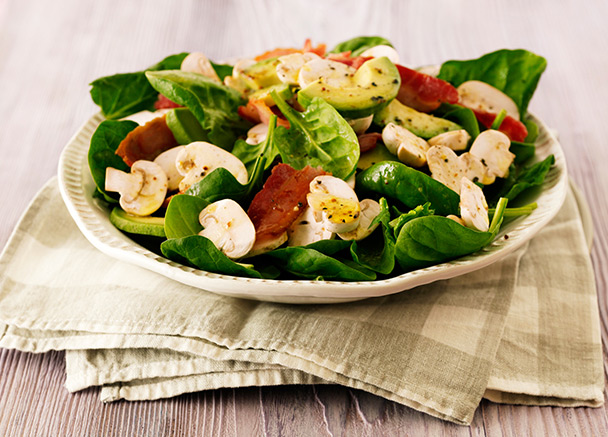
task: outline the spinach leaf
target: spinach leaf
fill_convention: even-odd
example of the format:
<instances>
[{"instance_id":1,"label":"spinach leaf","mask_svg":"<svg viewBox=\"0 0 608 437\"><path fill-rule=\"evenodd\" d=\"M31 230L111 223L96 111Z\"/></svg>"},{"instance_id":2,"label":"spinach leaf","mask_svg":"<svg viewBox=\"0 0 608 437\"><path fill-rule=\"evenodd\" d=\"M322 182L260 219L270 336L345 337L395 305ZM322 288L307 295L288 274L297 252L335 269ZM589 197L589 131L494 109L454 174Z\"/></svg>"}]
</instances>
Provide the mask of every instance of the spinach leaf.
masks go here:
<instances>
[{"instance_id":1,"label":"spinach leaf","mask_svg":"<svg viewBox=\"0 0 608 437\"><path fill-rule=\"evenodd\" d=\"M346 180L355 170L360 154L359 144L355 133L343 117L329 104L322 99L316 97L312 99L305 112L301 113L293 109L273 90L271 95L280 110L290 123L290 128L277 127L275 135L275 144L284 162L299 170L308 165L315 167L319 166L336 177Z\"/></svg>"},{"instance_id":2,"label":"spinach leaf","mask_svg":"<svg viewBox=\"0 0 608 437\"><path fill-rule=\"evenodd\" d=\"M335 46L329 53L338 53L347 51L351 51L351 56L354 57L359 55L368 49L380 45L394 46L386 39L378 36L359 36L340 43Z\"/></svg>"},{"instance_id":3,"label":"spinach leaf","mask_svg":"<svg viewBox=\"0 0 608 437\"><path fill-rule=\"evenodd\" d=\"M349 260L343 260L327 255L307 246L287 247L268 252L265 256L278 260L280 268L296 276L311 279L321 277L325 279L344 281L363 281L376 279L376 274L372 271L365 268Z\"/></svg>"},{"instance_id":4,"label":"spinach leaf","mask_svg":"<svg viewBox=\"0 0 608 437\"><path fill-rule=\"evenodd\" d=\"M459 215L459 205L460 199L457 193L429 176L402 163L385 161L376 164L360 173L357 177L356 185L359 193L373 193L399 200L409 208L415 208L428 202L437 214L444 215L454 214Z\"/></svg>"},{"instance_id":5,"label":"spinach leaf","mask_svg":"<svg viewBox=\"0 0 608 437\"><path fill-rule=\"evenodd\" d=\"M154 104L158 97L158 93L150 84L145 76L145 71L173 69L179 69L182 61L189 53L181 53L167 57L144 71L112 75L100 78L92 82L90 93L93 101L99 106L106 119L118 119L143 110L154 110Z\"/></svg>"},{"instance_id":6,"label":"spinach leaf","mask_svg":"<svg viewBox=\"0 0 608 437\"><path fill-rule=\"evenodd\" d=\"M433 112L433 116L441 117L456 123L468 132L471 137L471 142L479 135L480 131L479 124L472 110L459 105L454 105L446 103L443 103L438 109Z\"/></svg>"},{"instance_id":7,"label":"spinach leaf","mask_svg":"<svg viewBox=\"0 0 608 437\"><path fill-rule=\"evenodd\" d=\"M102 194L104 199L109 202L117 202L119 197L118 193L107 193L105 190L105 176L107 167L112 167L127 172L131 170L121 157L115 154L116 150L126 135L139 125L135 122L126 120L124 121L117 121L105 120L97 128L92 137L88 154L88 162L91 174L98 191Z\"/></svg>"},{"instance_id":8,"label":"spinach leaf","mask_svg":"<svg viewBox=\"0 0 608 437\"><path fill-rule=\"evenodd\" d=\"M351 254L354 261L371 270L387 275L393 271L395 264L395 242L389 225L390 215L386 199L382 198L380 200L381 211L374 221L381 223L371 235L364 239L359 241L353 241L351 248Z\"/></svg>"},{"instance_id":9,"label":"spinach leaf","mask_svg":"<svg viewBox=\"0 0 608 437\"><path fill-rule=\"evenodd\" d=\"M525 143L534 143L537 138L539 134L539 129L538 125L531 120L527 119L522 119L522 124L523 122L526 127L528 134L527 136L524 140Z\"/></svg>"},{"instance_id":10,"label":"spinach leaf","mask_svg":"<svg viewBox=\"0 0 608 437\"><path fill-rule=\"evenodd\" d=\"M226 76L231 76L233 73L233 67L232 65L224 64L219 64L215 63L212 61L210 61L211 65L221 81L223 81Z\"/></svg>"},{"instance_id":11,"label":"spinach leaf","mask_svg":"<svg viewBox=\"0 0 608 437\"><path fill-rule=\"evenodd\" d=\"M251 145L239 138L236 142L232 151L235 156L241 160L247 169L249 175L253 174L253 169L259 157L265 155L266 158L264 166L264 170L265 170L271 167L275 159L279 153L275 146L273 141L270 148L267 151L265 141L256 145Z\"/></svg>"},{"instance_id":12,"label":"spinach leaf","mask_svg":"<svg viewBox=\"0 0 608 437\"><path fill-rule=\"evenodd\" d=\"M401 213L398 217L393 220L389 222L389 226L393 229L394 237L397 238L400 232L402 227L408 222L416 218L434 215L434 210L430 209L430 203L426 202L424 205L420 205L406 213Z\"/></svg>"},{"instance_id":13,"label":"spinach leaf","mask_svg":"<svg viewBox=\"0 0 608 437\"><path fill-rule=\"evenodd\" d=\"M223 168L218 168L214 170L208 175L198 182L192 185L186 192L187 194L201 198L211 202L225 198L230 198L240 203L245 209L253 197L262 187L264 170L266 169L268 161L272 162L273 158L272 153L275 135L276 116L272 115L270 120L267 137L259 149L261 151L251 169L248 182L244 185L237 181L235 177L227 170Z\"/></svg>"},{"instance_id":14,"label":"spinach leaf","mask_svg":"<svg viewBox=\"0 0 608 437\"><path fill-rule=\"evenodd\" d=\"M402 227L396 242L396 258L400 266L407 271L425 267L443 262L458 257L476 252L491 242L495 237L501 225L506 204L506 199L500 200L488 232L482 232L468 228L448 218L440 216L434 216L420 217L410 221Z\"/></svg>"},{"instance_id":15,"label":"spinach leaf","mask_svg":"<svg viewBox=\"0 0 608 437\"><path fill-rule=\"evenodd\" d=\"M171 200L167 208L165 216L165 233L168 239L187 237L185 236L197 235L203 228L199 221L199 213L210 203L201 198L184 194L177 194Z\"/></svg>"},{"instance_id":16,"label":"spinach leaf","mask_svg":"<svg viewBox=\"0 0 608 437\"><path fill-rule=\"evenodd\" d=\"M208 239L199 235L193 235L185 237L166 240L161 245L161 251L164 256L174 261L193 266L202 270L215 273L256 278L262 278L262 274L251 265L246 265L233 261L224 254Z\"/></svg>"},{"instance_id":17,"label":"spinach leaf","mask_svg":"<svg viewBox=\"0 0 608 437\"><path fill-rule=\"evenodd\" d=\"M147 71L145 74L153 88L171 100L190 109L208 135L210 142L227 150L231 149L238 136L245 133L250 124L242 120L237 113L238 106L245 103L239 93L231 88L222 85L200 74L175 70L165 71Z\"/></svg>"},{"instance_id":18,"label":"spinach leaf","mask_svg":"<svg viewBox=\"0 0 608 437\"><path fill-rule=\"evenodd\" d=\"M514 163L517 164L523 163L535 155L536 148L533 143L511 141L509 151L515 154Z\"/></svg>"},{"instance_id":19,"label":"spinach leaf","mask_svg":"<svg viewBox=\"0 0 608 437\"><path fill-rule=\"evenodd\" d=\"M511 200L515 199L520 193L529 188L541 185L544 181L547 174L554 163L555 159L553 155L550 155L542 161L524 169L518 173L512 183L503 188L503 192L507 192L500 197L505 197Z\"/></svg>"},{"instance_id":20,"label":"spinach leaf","mask_svg":"<svg viewBox=\"0 0 608 437\"><path fill-rule=\"evenodd\" d=\"M526 50L508 50L504 49L487 54L477 59L462 61L447 61L441 67L438 77L449 82L456 87L466 81L473 80L479 80L487 83L502 91L514 100L519 109L521 118L525 116L528 105L540 78L546 67L546 59Z\"/></svg>"}]
</instances>

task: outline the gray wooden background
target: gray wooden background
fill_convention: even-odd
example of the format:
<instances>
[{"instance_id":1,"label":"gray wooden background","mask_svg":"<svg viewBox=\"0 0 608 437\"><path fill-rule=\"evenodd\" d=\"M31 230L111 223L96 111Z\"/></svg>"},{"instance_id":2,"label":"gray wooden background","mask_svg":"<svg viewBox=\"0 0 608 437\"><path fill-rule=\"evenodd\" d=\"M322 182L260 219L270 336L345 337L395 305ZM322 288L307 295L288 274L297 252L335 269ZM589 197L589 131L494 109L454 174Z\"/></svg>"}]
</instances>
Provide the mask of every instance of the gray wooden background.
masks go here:
<instances>
[{"instance_id":1,"label":"gray wooden background","mask_svg":"<svg viewBox=\"0 0 608 437\"><path fill-rule=\"evenodd\" d=\"M438 63L451 58L469 59L499 48L526 48L547 57L549 65L529 109L559 131L570 174L588 199L594 219L595 239L592 257L596 273L604 342L608 339L606 302L608 278L608 122L608 29L608 2L600 0L576 1L529 0L305 1L257 0L253 1L81 0L0 0L0 247L4 246L18 219L37 190L55 173L60 151L79 126L97 111L88 94L88 83L102 75L139 70L174 52L198 50L217 60L258 53L277 46L300 46L306 37L331 45L359 34L386 36L402 53L403 62L414 65ZM483 401L471 428L448 424L397 404L358 391L334 386L259 388L208 391L155 402L99 404L95 388L73 395L64 390L63 353L36 355L0 349L0 435L152 435L420 435L608 435L607 409L501 406Z\"/></svg>"}]
</instances>

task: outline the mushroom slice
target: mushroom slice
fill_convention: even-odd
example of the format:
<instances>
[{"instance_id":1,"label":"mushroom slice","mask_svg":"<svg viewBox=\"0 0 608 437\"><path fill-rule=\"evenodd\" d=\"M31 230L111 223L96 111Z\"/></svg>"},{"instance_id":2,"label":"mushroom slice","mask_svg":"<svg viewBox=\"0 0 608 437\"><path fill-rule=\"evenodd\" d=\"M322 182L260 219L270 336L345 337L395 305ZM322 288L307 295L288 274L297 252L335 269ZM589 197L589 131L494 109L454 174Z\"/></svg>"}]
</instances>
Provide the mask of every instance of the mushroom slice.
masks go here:
<instances>
[{"instance_id":1,"label":"mushroom slice","mask_svg":"<svg viewBox=\"0 0 608 437\"><path fill-rule=\"evenodd\" d=\"M482 161L495 176L503 178L508 175L509 168L515 157L515 155L509 151L510 144L510 140L508 136L501 132L496 130L486 130L479 135L473 143L469 152L482 160Z\"/></svg>"},{"instance_id":2,"label":"mushroom slice","mask_svg":"<svg viewBox=\"0 0 608 437\"><path fill-rule=\"evenodd\" d=\"M248 253L248 257L259 255L273 250L279 247L288 240L288 235L287 231L281 234L273 239L265 239L261 241L256 240L252 248Z\"/></svg>"},{"instance_id":3,"label":"mushroom slice","mask_svg":"<svg viewBox=\"0 0 608 437\"><path fill-rule=\"evenodd\" d=\"M245 166L237 157L221 148L207 142L200 141L191 143L185 146L178 154L176 158L176 167L178 171L184 178L180 181L179 186L180 191L185 191L193 184L199 181L217 168L224 168L234 175L237 181L242 184L246 184L248 180L248 174Z\"/></svg>"},{"instance_id":4,"label":"mushroom slice","mask_svg":"<svg viewBox=\"0 0 608 437\"><path fill-rule=\"evenodd\" d=\"M317 221L315 217L314 211L311 207L307 207L301 215L296 220L287 231L288 237L288 246L304 246L318 241L330 239L334 238L334 233L326 229L326 227L323 221Z\"/></svg>"},{"instance_id":5,"label":"mushroom slice","mask_svg":"<svg viewBox=\"0 0 608 437\"><path fill-rule=\"evenodd\" d=\"M181 71L198 73L216 81L221 82L217 74L209 60L203 53L197 52L192 52L184 58L182 62L180 67Z\"/></svg>"},{"instance_id":6,"label":"mushroom slice","mask_svg":"<svg viewBox=\"0 0 608 437\"><path fill-rule=\"evenodd\" d=\"M381 210L379 203L371 199L364 199L360 202L361 212L361 216L359 224L354 230L347 232L338 234L339 237L344 240L361 240L372 234L374 230L378 227L379 223L372 224L373 220L377 217Z\"/></svg>"},{"instance_id":7,"label":"mushroom slice","mask_svg":"<svg viewBox=\"0 0 608 437\"><path fill-rule=\"evenodd\" d=\"M268 124L260 123L248 130L246 142L251 145L256 145L262 143L266 139L268 131Z\"/></svg>"},{"instance_id":8,"label":"mushroom slice","mask_svg":"<svg viewBox=\"0 0 608 437\"><path fill-rule=\"evenodd\" d=\"M370 127L373 120L373 114L367 117L355 119L348 119L347 122L358 136L366 132Z\"/></svg>"},{"instance_id":9,"label":"mushroom slice","mask_svg":"<svg viewBox=\"0 0 608 437\"><path fill-rule=\"evenodd\" d=\"M464 172L464 176L474 182L478 182L484 185L488 185L495 182L495 176L483 162L480 158L468 152L466 152L459 156Z\"/></svg>"},{"instance_id":10,"label":"mushroom slice","mask_svg":"<svg viewBox=\"0 0 608 437\"><path fill-rule=\"evenodd\" d=\"M488 231L489 225L488 206L485 197L481 188L465 177L461 178L460 201L460 210L462 220L467 227L483 232Z\"/></svg>"},{"instance_id":11,"label":"mushroom slice","mask_svg":"<svg viewBox=\"0 0 608 437\"><path fill-rule=\"evenodd\" d=\"M417 136L404 127L389 122L384 128L382 132L382 140L389 151L397 156L401 162L413 167L421 167L425 165L427 161L426 154L429 148L429 144L423 139Z\"/></svg>"},{"instance_id":12,"label":"mushroom slice","mask_svg":"<svg viewBox=\"0 0 608 437\"><path fill-rule=\"evenodd\" d=\"M460 191L461 179L465 173L461 162L453 150L445 146L432 146L427 152L426 156L431 174L434 179L442 183L459 194Z\"/></svg>"},{"instance_id":13,"label":"mushroom slice","mask_svg":"<svg viewBox=\"0 0 608 437\"><path fill-rule=\"evenodd\" d=\"M376 58L381 57L386 57L394 64L399 64L399 55L397 51L392 47L388 45L379 45L370 48L361 53L360 56L365 57L372 57Z\"/></svg>"},{"instance_id":14,"label":"mushroom slice","mask_svg":"<svg viewBox=\"0 0 608 437\"><path fill-rule=\"evenodd\" d=\"M166 196L167 190L167 177L161 167L152 161L140 160L133 163L131 167L131 173L126 173L120 170L109 167L106 170L105 190L120 193L120 199L119 204L124 211L131 214L139 216L146 216L151 214L160 208Z\"/></svg>"},{"instance_id":15,"label":"mushroom slice","mask_svg":"<svg viewBox=\"0 0 608 437\"><path fill-rule=\"evenodd\" d=\"M360 218L360 207L358 199L353 189L344 181L332 176L324 175L315 177L309 185L310 191L307 197L308 204L312 208L317 221L322 221L328 231L337 233L348 232L354 229L358 226Z\"/></svg>"},{"instance_id":16,"label":"mushroom slice","mask_svg":"<svg viewBox=\"0 0 608 437\"><path fill-rule=\"evenodd\" d=\"M253 246L255 239L255 229L253 224L250 219L240 205L233 200L229 199L223 199L209 205L203 209L199 215L199 221L204 228L198 234L211 240L218 249L231 259L237 259L247 255Z\"/></svg>"},{"instance_id":17,"label":"mushroom slice","mask_svg":"<svg viewBox=\"0 0 608 437\"><path fill-rule=\"evenodd\" d=\"M520 119L518 107L512 99L501 91L489 84L481 81L473 80L462 83L457 89L459 96L459 104L469 108L485 112L498 113L504 109L508 115L518 120Z\"/></svg>"},{"instance_id":18,"label":"mushroom slice","mask_svg":"<svg viewBox=\"0 0 608 437\"><path fill-rule=\"evenodd\" d=\"M353 67L348 66L340 62L328 60L328 59L319 58L306 62L300 69L298 75L298 84L302 89L314 82L321 80L330 87L341 87L346 84L350 84L356 71Z\"/></svg>"},{"instance_id":19,"label":"mushroom slice","mask_svg":"<svg viewBox=\"0 0 608 437\"><path fill-rule=\"evenodd\" d=\"M459 151L466 150L469 141L471 137L466 130L462 129L460 130L450 131L437 135L433 137L428 140L428 144L431 146L442 145L450 148L455 151Z\"/></svg>"},{"instance_id":20,"label":"mushroom slice","mask_svg":"<svg viewBox=\"0 0 608 437\"><path fill-rule=\"evenodd\" d=\"M292 85L298 85L298 76L301 68L308 62L314 59L321 59L318 55L312 52L308 52L306 53L295 53L282 56L278 58L279 62L276 68L277 75L281 82Z\"/></svg>"},{"instance_id":21,"label":"mushroom slice","mask_svg":"<svg viewBox=\"0 0 608 437\"><path fill-rule=\"evenodd\" d=\"M162 153L154 159L154 162L162 168L167 177L168 191L174 191L179 188L179 184L183 177L178 171L176 165L176 159L178 154L183 150L184 146L179 146L170 149Z\"/></svg>"}]
</instances>

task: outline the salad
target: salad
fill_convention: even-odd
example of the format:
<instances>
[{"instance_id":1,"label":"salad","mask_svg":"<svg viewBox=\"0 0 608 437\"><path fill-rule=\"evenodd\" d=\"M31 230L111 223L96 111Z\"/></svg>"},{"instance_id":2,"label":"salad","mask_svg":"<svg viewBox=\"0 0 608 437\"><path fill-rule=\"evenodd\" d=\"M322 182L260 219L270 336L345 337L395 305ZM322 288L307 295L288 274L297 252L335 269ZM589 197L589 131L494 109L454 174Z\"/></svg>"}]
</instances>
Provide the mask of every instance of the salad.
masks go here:
<instances>
[{"instance_id":1,"label":"salad","mask_svg":"<svg viewBox=\"0 0 608 437\"><path fill-rule=\"evenodd\" d=\"M496 237L505 218L529 214L537 205L510 206L524 190L541 185L554 162L553 155L532 165L538 128L526 115L528 105L547 63L544 58L525 50L500 50L473 60L444 62L436 75L401 65L397 51L386 38L358 37L339 44L330 51L307 40L303 48L278 48L231 65L212 62L202 53L175 54L142 71L103 77L92 82L91 96L106 118L91 137L88 160L97 195L111 210L110 219L117 228L171 260L214 273L255 278L366 281L388 278L470 254L490 244Z\"/></svg>"}]
</instances>

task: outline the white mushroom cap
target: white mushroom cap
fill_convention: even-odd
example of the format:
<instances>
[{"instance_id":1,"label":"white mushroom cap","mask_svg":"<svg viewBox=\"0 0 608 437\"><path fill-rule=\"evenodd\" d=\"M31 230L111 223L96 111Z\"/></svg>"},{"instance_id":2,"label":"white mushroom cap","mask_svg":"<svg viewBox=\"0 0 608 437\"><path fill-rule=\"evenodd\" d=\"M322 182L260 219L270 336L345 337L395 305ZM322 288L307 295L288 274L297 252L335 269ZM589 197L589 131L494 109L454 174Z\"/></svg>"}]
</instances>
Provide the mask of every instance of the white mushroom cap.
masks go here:
<instances>
[{"instance_id":1,"label":"white mushroom cap","mask_svg":"<svg viewBox=\"0 0 608 437\"><path fill-rule=\"evenodd\" d=\"M105 190L120 193L120 199L119 203L122 209L131 214L139 216L146 216L151 214L160 208L164 201L167 191L167 178L161 167L153 162L144 160L140 160L133 163L131 167L131 173L126 173L120 170L109 167L106 170Z\"/></svg>"},{"instance_id":2,"label":"white mushroom cap","mask_svg":"<svg viewBox=\"0 0 608 437\"><path fill-rule=\"evenodd\" d=\"M458 130L446 132L433 137L428 140L428 145L433 146L440 145L448 147L455 151L459 151L466 150L469 141L471 137L466 130L462 129Z\"/></svg>"},{"instance_id":3,"label":"white mushroom cap","mask_svg":"<svg viewBox=\"0 0 608 437\"><path fill-rule=\"evenodd\" d=\"M361 212L361 216L359 224L354 230L347 232L338 234L339 237L344 240L354 240L358 241L363 239L372 234L374 230L378 227L379 223L375 223L372 225L373 220L377 217L381 210L381 207L379 203L371 199L364 199L360 202Z\"/></svg>"},{"instance_id":4,"label":"white mushroom cap","mask_svg":"<svg viewBox=\"0 0 608 437\"><path fill-rule=\"evenodd\" d=\"M426 154L429 148L429 144L423 139L417 136L404 127L389 122L384 128L382 132L382 138L385 145L389 151L397 156L401 162L413 167L421 167L426 164L427 159Z\"/></svg>"},{"instance_id":5,"label":"white mushroom cap","mask_svg":"<svg viewBox=\"0 0 608 437\"><path fill-rule=\"evenodd\" d=\"M341 87L352 82L352 77L356 71L354 68L339 62L321 58L313 59L307 62L300 68L298 76L298 84L302 89L318 80L322 80L326 84L331 87Z\"/></svg>"},{"instance_id":6,"label":"white mushroom cap","mask_svg":"<svg viewBox=\"0 0 608 437\"><path fill-rule=\"evenodd\" d=\"M180 68L182 71L198 73L216 81L221 82L217 74L214 69L209 60L203 53L197 52L193 52L188 55L183 60Z\"/></svg>"},{"instance_id":7,"label":"white mushroom cap","mask_svg":"<svg viewBox=\"0 0 608 437\"><path fill-rule=\"evenodd\" d=\"M347 121L353 130L358 136L366 132L370 127L373 120L373 114L367 117L355 119L348 119Z\"/></svg>"},{"instance_id":8,"label":"white mushroom cap","mask_svg":"<svg viewBox=\"0 0 608 437\"><path fill-rule=\"evenodd\" d=\"M468 152L465 152L459 156L464 172L464 176L474 182L479 182L484 185L488 185L495 182L495 176L483 162L480 158Z\"/></svg>"},{"instance_id":9,"label":"white mushroom cap","mask_svg":"<svg viewBox=\"0 0 608 437\"><path fill-rule=\"evenodd\" d=\"M370 48L361 53L360 56L367 57L372 57L376 58L385 56L394 64L399 64L400 59L397 51L393 47L386 45L379 45Z\"/></svg>"},{"instance_id":10,"label":"white mushroom cap","mask_svg":"<svg viewBox=\"0 0 608 437\"><path fill-rule=\"evenodd\" d=\"M461 179L465 173L460 160L453 150L445 146L432 146L427 152L426 156L432 177L458 193L460 193Z\"/></svg>"},{"instance_id":11,"label":"white mushroom cap","mask_svg":"<svg viewBox=\"0 0 608 437\"><path fill-rule=\"evenodd\" d=\"M152 120L164 116L169 110L170 112L171 108L165 109L160 109L153 112L145 110L130 115L121 119L122 120L130 120L135 122L142 126Z\"/></svg>"},{"instance_id":12,"label":"white mushroom cap","mask_svg":"<svg viewBox=\"0 0 608 437\"><path fill-rule=\"evenodd\" d=\"M179 173L184 177L179 184L180 191L185 191L193 184L201 180L211 172L217 168L224 168L234 175L237 181L242 184L246 184L248 179L247 171L245 166L237 157L221 148L206 142L200 141L191 143L185 146L178 154L176 158L176 167Z\"/></svg>"},{"instance_id":13,"label":"white mushroom cap","mask_svg":"<svg viewBox=\"0 0 608 437\"><path fill-rule=\"evenodd\" d=\"M501 132L496 130L486 130L479 135L473 143L469 152L482 160L482 161L495 176L503 178L508 175L509 168L515 157L515 155L509 151L510 144L510 140L508 136Z\"/></svg>"},{"instance_id":14,"label":"white mushroom cap","mask_svg":"<svg viewBox=\"0 0 608 437\"><path fill-rule=\"evenodd\" d=\"M288 230L288 246L304 246L318 241L330 239L334 238L334 233L326 229L326 227L323 221L318 221L315 217L314 210L310 207L306 207L304 211L294 222Z\"/></svg>"},{"instance_id":15,"label":"white mushroom cap","mask_svg":"<svg viewBox=\"0 0 608 437\"><path fill-rule=\"evenodd\" d=\"M183 150L184 146L177 146L163 152L154 159L154 162L162 168L167 177L168 191L174 191L179 188L179 184L183 177L178 171L176 167L176 159L178 154Z\"/></svg>"},{"instance_id":16,"label":"white mushroom cap","mask_svg":"<svg viewBox=\"0 0 608 437\"><path fill-rule=\"evenodd\" d=\"M240 205L233 200L229 199L223 199L209 205L200 212L199 220L204 229L198 234L211 240L218 249L231 259L241 258L249 253L255 241L255 229L253 224L250 219Z\"/></svg>"},{"instance_id":17,"label":"white mushroom cap","mask_svg":"<svg viewBox=\"0 0 608 437\"><path fill-rule=\"evenodd\" d=\"M461 217L466 226L473 229L484 232L488 231L489 225L488 206L485 197L481 188L465 177L461 178L460 201L460 207Z\"/></svg>"},{"instance_id":18,"label":"white mushroom cap","mask_svg":"<svg viewBox=\"0 0 608 437\"><path fill-rule=\"evenodd\" d=\"M322 59L318 55L312 52L308 52L306 53L295 53L282 56L278 58L279 62L276 68L277 75L281 82L292 85L298 85L298 76L301 68L309 61L316 59Z\"/></svg>"},{"instance_id":19,"label":"white mushroom cap","mask_svg":"<svg viewBox=\"0 0 608 437\"><path fill-rule=\"evenodd\" d=\"M328 175L318 176L310 182L310 191L307 197L307 202L312 209L318 221L323 221L326 229L331 232L347 232L353 230L358 226L360 218L360 207L358 199L354 191L344 180Z\"/></svg>"},{"instance_id":20,"label":"white mushroom cap","mask_svg":"<svg viewBox=\"0 0 608 437\"><path fill-rule=\"evenodd\" d=\"M459 103L464 106L478 110L497 114L504 109L508 115L518 120L520 119L518 107L512 99L501 91L489 84L475 80L462 83L457 89L459 96Z\"/></svg>"},{"instance_id":21,"label":"white mushroom cap","mask_svg":"<svg viewBox=\"0 0 608 437\"><path fill-rule=\"evenodd\" d=\"M268 131L268 125L263 123L259 123L248 130L246 142L251 145L256 145L262 143L266 139Z\"/></svg>"}]
</instances>

